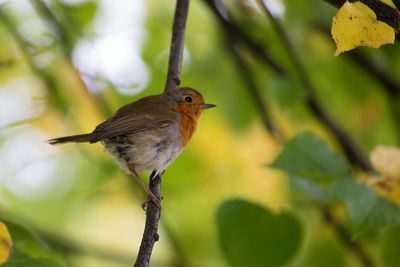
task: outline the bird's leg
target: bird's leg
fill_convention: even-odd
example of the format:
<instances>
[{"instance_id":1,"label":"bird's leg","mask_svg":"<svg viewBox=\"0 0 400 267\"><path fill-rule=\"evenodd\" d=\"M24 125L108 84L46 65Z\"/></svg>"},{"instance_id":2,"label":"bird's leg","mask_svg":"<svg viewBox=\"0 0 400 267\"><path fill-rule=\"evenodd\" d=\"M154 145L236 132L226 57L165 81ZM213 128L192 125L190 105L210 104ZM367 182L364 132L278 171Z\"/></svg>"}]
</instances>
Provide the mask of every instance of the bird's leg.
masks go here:
<instances>
[{"instance_id":1,"label":"bird's leg","mask_svg":"<svg viewBox=\"0 0 400 267\"><path fill-rule=\"evenodd\" d=\"M153 170L150 175L150 180L153 180L157 175L157 171L155 170Z\"/></svg>"},{"instance_id":2,"label":"bird's leg","mask_svg":"<svg viewBox=\"0 0 400 267\"><path fill-rule=\"evenodd\" d=\"M136 179L147 194L148 200L146 200L146 202L142 204L142 207L145 209L147 203L150 199L158 208L161 208L160 201L150 190L146 184L145 184L136 171L134 167L129 166L130 171L131 171Z\"/></svg>"},{"instance_id":3,"label":"bird's leg","mask_svg":"<svg viewBox=\"0 0 400 267\"><path fill-rule=\"evenodd\" d=\"M161 176L164 175L165 171L165 170L161 172L157 172L156 170L153 170L150 175L150 179L152 180L155 179L158 174L161 174Z\"/></svg>"}]
</instances>

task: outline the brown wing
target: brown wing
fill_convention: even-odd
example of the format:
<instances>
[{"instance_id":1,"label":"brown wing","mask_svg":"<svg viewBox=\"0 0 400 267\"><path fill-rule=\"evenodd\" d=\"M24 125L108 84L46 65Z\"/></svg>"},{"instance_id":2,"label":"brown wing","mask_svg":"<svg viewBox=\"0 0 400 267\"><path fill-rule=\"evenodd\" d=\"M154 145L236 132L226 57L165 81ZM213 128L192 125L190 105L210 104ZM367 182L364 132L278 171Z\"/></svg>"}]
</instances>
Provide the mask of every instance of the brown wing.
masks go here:
<instances>
[{"instance_id":1,"label":"brown wing","mask_svg":"<svg viewBox=\"0 0 400 267\"><path fill-rule=\"evenodd\" d=\"M169 108L169 102L165 95L157 95L153 96L149 96L127 105L118 110L114 116L96 127L92 134L92 140L89 142L94 143L109 138L121 135L139 132L151 129L166 127L176 120L176 112Z\"/></svg>"}]
</instances>

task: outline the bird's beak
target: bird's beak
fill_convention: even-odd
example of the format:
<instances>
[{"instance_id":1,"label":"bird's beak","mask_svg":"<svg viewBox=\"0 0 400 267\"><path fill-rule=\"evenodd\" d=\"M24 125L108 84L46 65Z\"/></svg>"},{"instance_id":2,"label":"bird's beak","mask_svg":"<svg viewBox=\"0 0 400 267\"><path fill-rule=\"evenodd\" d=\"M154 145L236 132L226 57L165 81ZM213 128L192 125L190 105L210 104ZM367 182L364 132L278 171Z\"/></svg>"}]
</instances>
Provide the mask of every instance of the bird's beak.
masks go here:
<instances>
[{"instance_id":1,"label":"bird's beak","mask_svg":"<svg viewBox=\"0 0 400 267\"><path fill-rule=\"evenodd\" d=\"M212 108L217 106L213 104L202 104L201 107L201 109L207 109Z\"/></svg>"}]
</instances>

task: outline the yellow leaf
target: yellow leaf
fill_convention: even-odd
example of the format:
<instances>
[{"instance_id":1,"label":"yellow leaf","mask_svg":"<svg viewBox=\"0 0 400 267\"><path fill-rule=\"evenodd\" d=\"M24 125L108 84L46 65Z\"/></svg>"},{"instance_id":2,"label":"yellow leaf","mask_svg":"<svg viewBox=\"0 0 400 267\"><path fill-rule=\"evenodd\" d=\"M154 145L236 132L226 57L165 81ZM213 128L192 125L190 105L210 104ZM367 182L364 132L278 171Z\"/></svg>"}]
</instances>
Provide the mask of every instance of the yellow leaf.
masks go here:
<instances>
[{"instance_id":1,"label":"yellow leaf","mask_svg":"<svg viewBox=\"0 0 400 267\"><path fill-rule=\"evenodd\" d=\"M370 159L372 164L374 168L384 176L390 179L400 180L400 149L396 147L386 146L381 146L381 145L374 148L370 155Z\"/></svg>"},{"instance_id":2,"label":"yellow leaf","mask_svg":"<svg viewBox=\"0 0 400 267\"><path fill-rule=\"evenodd\" d=\"M396 8L396 7L392 1L393 0L381 0L381 2L383 2L388 5L394 8Z\"/></svg>"},{"instance_id":3,"label":"yellow leaf","mask_svg":"<svg viewBox=\"0 0 400 267\"><path fill-rule=\"evenodd\" d=\"M395 33L393 28L384 23L377 20L374 12L367 6L359 2L352 3L346 2L339 10L333 20L331 31L333 38L336 42L337 48L335 55L336 56L343 52L353 49L359 46L365 46L375 48L377 48L385 44L393 44L395 39Z\"/></svg>"},{"instance_id":4,"label":"yellow leaf","mask_svg":"<svg viewBox=\"0 0 400 267\"><path fill-rule=\"evenodd\" d=\"M0 222L0 265L1 265L6 262L10 254L12 246L12 242L11 237L8 231L7 227L4 223Z\"/></svg>"}]
</instances>

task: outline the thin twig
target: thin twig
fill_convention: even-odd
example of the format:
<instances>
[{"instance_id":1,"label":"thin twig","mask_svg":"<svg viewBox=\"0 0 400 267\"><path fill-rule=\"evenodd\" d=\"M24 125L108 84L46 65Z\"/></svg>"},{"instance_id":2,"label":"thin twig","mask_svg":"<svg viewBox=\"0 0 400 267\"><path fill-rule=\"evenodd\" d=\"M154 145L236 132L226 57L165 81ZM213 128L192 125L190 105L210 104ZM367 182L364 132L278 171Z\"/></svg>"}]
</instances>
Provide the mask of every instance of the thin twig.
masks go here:
<instances>
[{"instance_id":1,"label":"thin twig","mask_svg":"<svg viewBox=\"0 0 400 267\"><path fill-rule=\"evenodd\" d=\"M349 161L354 165L358 166L367 171L372 169L364 159L360 151L355 146L347 135L327 114L317 100L315 93L315 90L300 59L296 53L287 35L279 21L275 19L263 0L258 0L261 6L271 21L275 29L281 38L288 53L293 62L308 93L308 106L314 113L334 134L337 139L342 146L346 154ZM365 267L372 267L374 265L370 257L360 244L353 241L350 233L344 225L338 221L336 219L328 209L321 207L320 210L326 223L332 226L341 240L353 253Z\"/></svg>"},{"instance_id":2,"label":"thin twig","mask_svg":"<svg viewBox=\"0 0 400 267\"><path fill-rule=\"evenodd\" d=\"M228 19L228 13L222 1L220 0L205 0L205 2L215 14L225 32L229 32L231 36L242 43L263 62L266 66L270 68L277 74L281 76L287 75L286 70L266 51L265 51L264 47L260 45L256 42L246 33L237 25L230 19Z\"/></svg>"},{"instance_id":3,"label":"thin twig","mask_svg":"<svg viewBox=\"0 0 400 267\"><path fill-rule=\"evenodd\" d=\"M49 96L54 99L57 99L57 95L52 88L56 88L56 81L42 69L37 66L33 60L30 50L31 45L23 38L18 30L9 14L4 10L4 6L0 6L0 19L1 23L5 26L13 38L18 49L21 53L23 59L33 73L38 77L40 77L49 93Z\"/></svg>"},{"instance_id":4,"label":"thin twig","mask_svg":"<svg viewBox=\"0 0 400 267\"><path fill-rule=\"evenodd\" d=\"M387 73L371 59L355 50L349 52L350 57L357 63L358 63L359 67L369 74L370 76L374 78L383 85L381 88L385 90L386 96L386 100L388 104L394 120L394 125L396 129L397 133L397 137L400 138L400 106L398 103L400 99L400 82L396 79L392 77Z\"/></svg>"},{"instance_id":5,"label":"thin twig","mask_svg":"<svg viewBox=\"0 0 400 267\"><path fill-rule=\"evenodd\" d=\"M400 10L400 0L392 0L392 1L398 10Z\"/></svg>"},{"instance_id":6,"label":"thin twig","mask_svg":"<svg viewBox=\"0 0 400 267\"><path fill-rule=\"evenodd\" d=\"M169 91L180 85L180 76L183 53L184 41L184 36L189 6L189 0L177 0L176 5L172 33L168 70L167 79L164 91ZM155 242L159 240L158 229L158 224L160 217L161 209L157 207L154 203L150 201L147 206L145 227L143 236L137 258L134 267L145 267L149 266L151 255ZM161 185L162 173L154 177L150 176L149 188L154 195L159 198L161 197Z\"/></svg>"},{"instance_id":7,"label":"thin twig","mask_svg":"<svg viewBox=\"0 0 400 267\"><path fill-rule=\"evenodd\" d=\"M257 106L262 115L264 123L269 131L273 133L276 131L277 132L275 127L271 127L269 119L269 113L265 106L256 84L255 84L243 58L234 46L235 42L235 37L232 30L229 30L226 25L226 23L221 23L226 33L230 39L227 42L229 50L231 51L233 56L235 59L241 74L246 82L249 89ZM336 230L339 237L353 252L360 260L364 266L369 267L373 265L368 255L358 242L352 242L351 235L345 226L336 220L332 214L328 211L324 209L320 209L326 222L330 225ZM326 116L323 111L320 115L321 110L319 109L317 104L317 109L313 108L314 112L318 112L320 116ZM210 4L210 0L206 2L212 7ZM330 118L324 117L324 121ZM214 11L217 11L217 8L213 8ZM279 138L277 138L278 141L283 141ZM311 84L308 79L307 84ZM219 17L223 18L220 13ZM284 70L282 73L287 74ZM330 120L329 123L333 123Z\"/></svg>"},{"instance_id":8,"label":"thin twig","mask_svg":"<svg viewBox=\"0 0 400 267\"><path fill-rule=\"evenodd\" d=\"M360 261L365 267L373 267L374 265L371 259L362 246L358 243L352 240L352 236L348 229L335 218L330 210L321 206L320 208L323 218L326 223L335 229L335 231L345 246L349 248L349 249Z\"/></svg>"},{"instance_id":9,"label":"thin twig","mask_svg":"<svg viewBox=\"0 0 400 267\"><path fill-rule=\"evenodd\" d=\"M29 0L39 16L45 21L48 26L49 30L59 37L57 41L66 62L72 70L72 74L75 75L76 79L80 84L80 88L83 88L85 93L96 102L97 106L100 106L102 112L105 117L108 117L112 115L112 112L109 107L101 97L101 95L94 96L90 94L88 89L85 83L82 79L80 71L76 67L73 63L71 59L73 44L71 37L66 28L60 20L52 11L43 0ZM116 91L114 84L107 80L105 80L106 84ZM76 34L80 36L80 32Z\"/></svg>"},{"instance_id":10,"label":"thin twig","mask_svg":"<svg viewBox=\"0 0 400 267\"><path fill-rule=\"evenodd\" d=\"M351 162L365 170L371 170L368 163L364 158L359 149L343 129L333 120L319 103L316 96L314 88L300 60L296 54L290 42L278 21L279 26L283 33L285 40L285 44L289 44L290 55L306 90L309 92L307 100L307 104L309 108L322 124L330 130L342 148L346 156ZM220 10L224 8L223 3L219 0L205 0L205 1L216 15L225 31L229 31L234 37L241 40L255 56L255 57L263 62L273 70L280 76L287 76L288 72L284 68L274 61L274 65L263 56L259 56L263 54L269 55L266 53L260 53L263 49L258 44L254 43L248 35L240 30L237 26L232 23L228 24L229 21L226 14L225 14Z\"/></svg>"},{"instance_id":11,"label":"thin twig","mask_svg":"<svg viewBox=\"0 0 400 267\"><path fill-rule=\"evenodd\" d=\"M282 41L294 66L298 73L302 83L307 92L307 104L309 108L324 126L329 129L341 146L347 158L353 165L357 166L366 171L372 171L372 169L360 150L347 134L342 127L333 120L319 102L316 95L316 91L301 61L280 22L275 18L262 0L258 0L261 7L265 12Z\"/></svg>"},{"instance_id":12,"label":"thin twig","mask_svg":"<svg viewBox=\"0 0 400 267\"><path fill-rule=\"evenodd\" d=\"M359 67L360 67L369 73L375 78L383 84L386 91L390 96L395 98L400 97L400 81L394 79L389 75L372 60L367 57L359 52L355 50L349 52L349 54L354 61L358 63Z\"/></svg>"},{"instance_id":13,"label":"thin twig","mask_svg":"<svg viewBox=\"0 0 400 267\"><path fill-rule=\"evenodd\" d=\"M276 127L272 121L270 111L267 103L262 95L261 91L257 85L249 69L250 66L246 63L237 46L235 46L235 39L230 32L226 32L226 45L236 63L238 69L238 73L242 76L243 81L246 83L246 87L248 90L255 104L258 109L265 127L275 138L279 143L283 143L283 135L281 131Z\"/></svg>"},{"instance_id":14,"label":"thin twig","mask_svg":"<svg viewBox=\"0 0 400 267\"><path fill-rule=\"evenodd\" d=\"M47 5L41 0L30 0L31 5L32 5L38 14L40 14L48 25L51 30L58 36L59 40L60 46L68 56L71 56L72 49L73 45L73 42L67 33L65 27L60 23L58 19L53 13Z\"/></svg>"}]
</instances>

